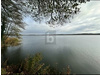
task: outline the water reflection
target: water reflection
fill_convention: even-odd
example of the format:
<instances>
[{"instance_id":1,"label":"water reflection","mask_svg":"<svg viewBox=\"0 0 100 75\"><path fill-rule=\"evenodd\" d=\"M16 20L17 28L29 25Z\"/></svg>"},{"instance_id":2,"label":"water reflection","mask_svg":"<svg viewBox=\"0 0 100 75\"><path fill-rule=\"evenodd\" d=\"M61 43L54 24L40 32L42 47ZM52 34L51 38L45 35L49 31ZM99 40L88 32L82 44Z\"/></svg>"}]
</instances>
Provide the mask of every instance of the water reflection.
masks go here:
<instances>
[{"instance_id":1,"label":"water reflection","mask_svg":"<svg viewBox=\"0 0 100 75\"><path fill-rule=\"evenodd\" d=\"M66 65L71 65L70 66L72 73L85 74L100 74L100 66L99 68L100 62L100 45L99 47L100 41L99 43L100 39L100 36L57 36L56 39L56 44L54 45L48 45L50 44L46 45L45 42L45 36L24 36L23 38L22 45L15 47L10 47L6 50L2 52L2 60L7 59L5 58L9 58L9 64L16 63L20 62L21 61L26 57L29 55L34 55L34 54L39 52L42 53L43 57L43 61L41 61L47 64L45 65L49 65L49 64L53 67L58 68L56 69L62 70L63 66L65 68L68 66Z\"/></svg>"}]
</instances>

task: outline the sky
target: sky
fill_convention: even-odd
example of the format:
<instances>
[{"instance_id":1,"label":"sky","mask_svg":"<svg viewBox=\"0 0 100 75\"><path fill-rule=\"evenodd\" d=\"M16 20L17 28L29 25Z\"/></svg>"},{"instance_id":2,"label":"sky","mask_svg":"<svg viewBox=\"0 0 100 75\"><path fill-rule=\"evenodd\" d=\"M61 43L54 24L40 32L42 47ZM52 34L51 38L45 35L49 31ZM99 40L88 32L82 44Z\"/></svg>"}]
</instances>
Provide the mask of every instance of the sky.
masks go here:
<instances>
[{"instance_id":1,"label":"sky","mask_svg":"<svg viewBox=\"0 0 100 75\"><path fill-rule=\"evenodd\" d=\"M81 11L79 14L75 15L73 19L71 19L71 23L65 23L63 26L59 26L54 28L55 27L50 27L49 25L44 22L39 23L34 21L31 17L28 16L23 19L24 21L27 25L25 26L25 30L22 31L23 34L36 34L34 33L39 34L43 34L49 31L54 31L58 34L66 34L81 33L100 33L100 2L99 0L97 1L92 1L85 3L82 4L78 7L80 7L80 11Z\"/></svg>"}]
</instances>

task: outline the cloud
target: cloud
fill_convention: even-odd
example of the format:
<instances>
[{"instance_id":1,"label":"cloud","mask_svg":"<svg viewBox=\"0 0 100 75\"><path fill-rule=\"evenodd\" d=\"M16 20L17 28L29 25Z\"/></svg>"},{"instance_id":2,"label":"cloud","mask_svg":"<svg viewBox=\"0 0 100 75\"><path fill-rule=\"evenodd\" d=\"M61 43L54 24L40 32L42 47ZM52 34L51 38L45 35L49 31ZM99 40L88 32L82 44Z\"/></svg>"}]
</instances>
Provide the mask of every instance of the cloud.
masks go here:
<instances>
[{"instance_id":1,"label":"cloud","mask_svg":"<svg viewBox=\"0 0 100 75\"><path fill-rule=\"evenodd\" d=\"M57 33L82 33L86 32L93 33L100 33L100 1L93 1L83 4L80 5L81 9L80 12L81 10L81 12L73 17L75 18L71 20L71 23L67 23L63 25L65 26L60 26L55 28L51 27L45 23L44 22L40 23L35 22L32 18L28 17L24 18L24 21L27 23L26 30L23 31L23 33L44 33L48 31L49 30L56 30Z\"/></svg>"}]
</instances>

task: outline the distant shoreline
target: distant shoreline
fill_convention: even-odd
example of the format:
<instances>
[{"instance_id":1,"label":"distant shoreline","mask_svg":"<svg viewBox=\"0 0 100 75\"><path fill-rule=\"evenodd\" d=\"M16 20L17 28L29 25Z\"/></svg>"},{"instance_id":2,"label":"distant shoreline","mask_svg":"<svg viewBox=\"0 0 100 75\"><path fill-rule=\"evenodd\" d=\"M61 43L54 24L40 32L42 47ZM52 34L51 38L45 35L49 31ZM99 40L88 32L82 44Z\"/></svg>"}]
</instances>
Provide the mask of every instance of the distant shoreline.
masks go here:
<instances>
[{"instance_id":1,"label":"distant shoreline","mask_svg":"<svg viewBox=\"0 0 100 75\"><path fill-rule=\"evenodd\" d=\"M98 34L23 34L20 36L48 36L46 35L51 36L60 36L65 35L63 36L72 35L100 35L100 33Z\"/></svg>"}]
</instances>

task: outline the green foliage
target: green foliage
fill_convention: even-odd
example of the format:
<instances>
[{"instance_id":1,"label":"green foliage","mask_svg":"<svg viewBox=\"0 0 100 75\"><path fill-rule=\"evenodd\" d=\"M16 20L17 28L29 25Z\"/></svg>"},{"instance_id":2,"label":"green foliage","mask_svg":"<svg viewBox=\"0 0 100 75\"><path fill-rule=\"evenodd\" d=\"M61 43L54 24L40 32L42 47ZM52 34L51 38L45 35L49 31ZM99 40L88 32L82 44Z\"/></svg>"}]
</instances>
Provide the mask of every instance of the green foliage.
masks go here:
<instances>
[{"instance_id":1,"label":"green foliage","mask_svg":"<svg viewBox=\"0 0 100 75\"><path fill-rule=\"evenodd\" d=\"M70 74L71 72L69 67L68 66L66 70L65 71L65 72L58 71L58 70L50 66L48 66L41 62L42 58L41 54L39 53L35 54L33 57L29 57L24 60L26 61L24 61L20 64L15 65L11 64L13 65L7 65L7 60L3 63L3 67L1 71L2 71L2 74L6 74L4 73L9 74L21 74L30 75L28 74L34 75L32 74L37 75L39 75L44 74L42 75L49 74Z\"/></svg>"},{"instance_id":2,"label":"green foliage","mask_svg":"<svg viewBox=\"0 0 100 75\"><path fill-rule=\"evenodd\" d=\"M5 40L5 44L8 46L15 46L20 44L20 40L17 38L12 37L10 38L10 37Z\"/></svg>"},{"instance_id":3,"label":"green foliage","mask_svg":"<svg viewBox=\"0 0 100 75\"><path fill-rule=\"evenodd\" d=\"M40 53L36 54L33 58L31 57L27 57L29 58L25 59L24 69L25 73L32 74L40 74L38 73L43 74L47 74L48 73L47 69L48 71L49 66L44 67L44 63L40 63L40 62L42 59L42 57Z\"/></svg>"},{"instance_id":4,"label":"green foliage","mask_svg":"<svg viewBox=\"0 0 100 75\"><path fill-rule=\"evenodd\" d=\"M7 47L10 46L16 46L21 44L21 40L19 38L13 37L7 37L6 40L5 39L2 43L1 41L1 48Z\"/></svg>"},{"instance_id":5,"label":"green foliage","mask_svg":"<svg viewBox=\"0 0 100 75\"><path fill-rule=\"evenodd\" d=\"M2 75L7 74L6 70L3 68L1 68L1 73Z\"/></svg>"}]
</instances>

